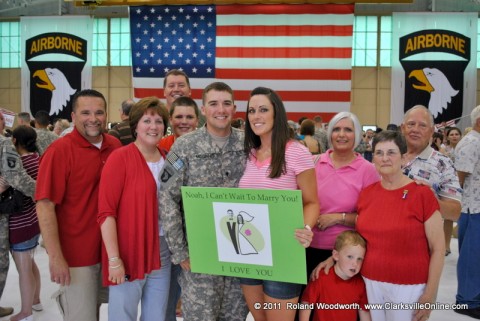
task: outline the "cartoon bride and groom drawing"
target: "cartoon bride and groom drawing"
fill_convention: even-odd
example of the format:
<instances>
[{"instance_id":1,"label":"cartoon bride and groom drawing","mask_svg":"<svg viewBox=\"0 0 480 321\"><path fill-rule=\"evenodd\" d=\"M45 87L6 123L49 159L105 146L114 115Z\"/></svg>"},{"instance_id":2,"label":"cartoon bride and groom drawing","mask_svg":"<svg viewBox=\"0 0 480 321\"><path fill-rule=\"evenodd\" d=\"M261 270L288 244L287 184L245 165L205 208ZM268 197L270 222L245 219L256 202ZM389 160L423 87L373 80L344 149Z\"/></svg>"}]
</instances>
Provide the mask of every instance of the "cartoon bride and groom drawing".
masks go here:
<instances>
[{"instance_id":1,"label":"cartoon bride and groom drawing","mask_svg":"<svg viewBox=\"0 0 480 321\"><path fill-rule=\"evenodd\" d=\"M231 241L236 253L240 255L247 255L258 254L265 246L265 241L260 231L255 227L254 223L252 223L255 217L244 211L239 211L237 215L235 215L232 209L227 209L227 216L223 219L221 224L225 224L228 234L227 238Z\"/></svg>"}]
</instances>

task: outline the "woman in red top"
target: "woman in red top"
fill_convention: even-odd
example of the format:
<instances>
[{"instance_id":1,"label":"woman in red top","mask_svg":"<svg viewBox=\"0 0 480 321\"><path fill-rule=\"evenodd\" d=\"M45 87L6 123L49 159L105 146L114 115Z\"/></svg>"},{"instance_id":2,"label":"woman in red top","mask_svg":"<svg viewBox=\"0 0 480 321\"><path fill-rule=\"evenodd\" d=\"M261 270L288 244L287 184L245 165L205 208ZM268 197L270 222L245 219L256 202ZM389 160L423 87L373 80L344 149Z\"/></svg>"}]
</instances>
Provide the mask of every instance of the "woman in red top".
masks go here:
<instances>
[{"instance_id":1,"label":"woman in red top","mask_svg":"<svg viewBox=\"0 0 480 321\"><path fill-rule=\"evenodd\" d=\"M164 149L168 152L173 144L175 139L185 134L193 131L197 129L199 118L199 114L198 107L195 101L189 97L183 96L176 99L172 104L170 111L170 123L173 131L172 135L170 135L161 139L158 145L159 147Z\"/></svg>"},{"instance_id":2,"label":"woman in red top","mask_svg":"<svg viewBox=\"0 0 480 321\"><path fill-rule=\"evenodd\" d=\"M130 126L135 142L116 150L109 157L102 172L99 189L99 211L98 218L105 247L102 256L104 285L109 285L109 320L137 320L138 305L141 300L141 320L164 320L170 280L170 265L168 259L162 261L163 265L160 269L161 257L170 255L159 225L157 191L160 185L159 174L164 162L165 153L157 147L158 141L165 133L168 122L168 115L165 105L155 97L148 97L137 102L130 111Z\"/></svg>"},{"instance_id":3,"label":"woman in red top","mask_svg":"<svg viewBox=\"0 0 480 321\"><path fill-rule=\"evenodd\" d=\"M426 321L429 317L432 310L424 303L435 303L439 283L444 261L445 246L443 232L443 225L438 202L429 186L418 184L403 174L402 165L407 148L405 140L401 133L394 131L382 131L373 137L373 162L382 180L367 187L360 193L356 229L367 242L367 249L361 272L365 282L369 304L384 304L384 309L370 310L372 321L400 320ZM319 265L314 273L318 276Z\"/></svg>"}]
</instances>

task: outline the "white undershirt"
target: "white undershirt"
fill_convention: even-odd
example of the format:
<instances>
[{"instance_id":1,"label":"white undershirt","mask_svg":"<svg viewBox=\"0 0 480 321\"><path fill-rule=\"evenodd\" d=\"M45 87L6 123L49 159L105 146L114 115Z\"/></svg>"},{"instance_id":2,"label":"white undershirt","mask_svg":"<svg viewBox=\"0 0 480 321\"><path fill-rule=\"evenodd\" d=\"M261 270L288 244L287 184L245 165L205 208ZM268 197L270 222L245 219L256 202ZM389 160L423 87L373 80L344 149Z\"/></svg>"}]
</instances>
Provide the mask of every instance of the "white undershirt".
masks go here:
<instances>
[{"instance_id":1,"label":"white undershirt","mask_svg":"<svg viewBox=\"0 0 480 321\"><path fill-rule=\"evenodd\" d=\"M159 176L165 162L165 161L162 156L158 162L147 162L147 164L155 180L157 188L157 192L160 188L160 181ZM159 224L159 232L160 236L164 236L164 232L160 222ZM160 214L159 212L159 216L160 218Z\"/></svg>"}]
</instances>

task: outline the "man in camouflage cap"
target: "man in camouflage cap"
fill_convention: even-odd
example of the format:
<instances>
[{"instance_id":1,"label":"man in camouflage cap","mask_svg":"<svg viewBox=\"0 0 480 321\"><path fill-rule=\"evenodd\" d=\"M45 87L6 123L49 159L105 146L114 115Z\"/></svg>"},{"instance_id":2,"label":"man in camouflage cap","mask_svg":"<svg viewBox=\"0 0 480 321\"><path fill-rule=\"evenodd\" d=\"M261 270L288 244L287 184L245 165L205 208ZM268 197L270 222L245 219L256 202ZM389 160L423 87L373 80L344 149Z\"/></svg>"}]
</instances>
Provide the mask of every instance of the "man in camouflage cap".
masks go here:
<instances>
[{"instance_id":1,"label":"man in camouflage cap","mask_svg":"<svg viewBox=\"0 0 480 321\"><path fill-rule=\"evenodd\" d=\"M183 218L181 193L180 186L225 187L236 187L243 173L245 166L245 154L243 150L244 137L242 132L229 126L236 109L234 102L232 89L224 83L216 82L207 86L204 90L202 99L203 103L202 112L206 119L206 126L178 138L167 156L167 160L161 174L161 187L159 193L159 210L161 214L161 222L169 248L172 253L172 263L181 265L182 271L179 280L182 291L182 305L183 317L185 321L223 320L234 321L245 320L248 310L237 278L196 273L191 273L188 247Z\"/></svg>"},{"instance_id":2,"label":"man in camouflage cap","mask_svg":"<svg viewBox=\"0 0 480 321\"><path fill-rule=\"evenodd\" d=\"M21 160L10 139L0 135L0 170L1 174L0 185L0 192L4 192L9 185L32 198L35 190L35 181L27 174L22 165ZM8 215L0 213L0 298L2 295L6 281L9 268L9 236ZM8 308L0 307L0 317L4 317L13 313L13 308L7 307Z\"/></svg>"}]
</instances>

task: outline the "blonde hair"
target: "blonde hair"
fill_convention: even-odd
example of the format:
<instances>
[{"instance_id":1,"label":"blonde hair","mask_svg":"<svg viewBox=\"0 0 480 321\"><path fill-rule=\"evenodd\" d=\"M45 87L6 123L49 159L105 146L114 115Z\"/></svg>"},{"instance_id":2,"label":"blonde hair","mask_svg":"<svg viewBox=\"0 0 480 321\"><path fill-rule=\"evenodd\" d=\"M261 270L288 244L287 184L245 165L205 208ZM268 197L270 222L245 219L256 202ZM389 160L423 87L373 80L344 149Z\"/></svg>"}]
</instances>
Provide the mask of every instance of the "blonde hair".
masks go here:
<instances>
[{"instance_id":1,"label":"blonde hair","mask_svg":"<svg viewBox=\"0 0 480 321\"><path fill-rule=\"evenodd\" d=\"M358 232L350 230L348 230L343 232L338 235L335 242L334 249L337 251L339 251L344 247L348 245L354 246L359 245L365 249L366 249L366 242L365 240Z\"/></svg>"},{"instance_id":2,"label":"blonde hair","mask_svg":"<svg viewBox=\"0 0 480 321\"><path fill-rule=\"evenodd\" d=\"M55 123L55 124L59 123L58 124L62 130L62 131L70 127L70 124L68 120L66 119L58 119Z\"/></svg>"}]
</instances>

